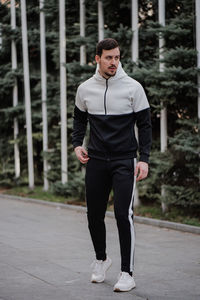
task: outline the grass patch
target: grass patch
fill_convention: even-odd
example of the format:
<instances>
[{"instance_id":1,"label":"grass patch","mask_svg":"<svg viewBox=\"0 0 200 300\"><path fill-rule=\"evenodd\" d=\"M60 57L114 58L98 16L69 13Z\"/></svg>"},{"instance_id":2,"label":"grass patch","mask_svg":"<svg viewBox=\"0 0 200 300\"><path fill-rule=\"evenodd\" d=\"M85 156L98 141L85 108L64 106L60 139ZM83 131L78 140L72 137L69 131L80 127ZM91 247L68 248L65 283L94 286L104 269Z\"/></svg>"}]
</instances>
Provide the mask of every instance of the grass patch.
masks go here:
<instances>
[{"instance_id":1,"label":"grass patch","mask_svg":"<svg viewBox=\"0 0 200 300\"><path fill-rule=\"evenodd\" d=\"M183 210L174 207L164 214L163 215L162 210L160 206L156 205L148 206L143 205L139 207L137 207L134 209L135 215L147 217L152 218L169 221L181 223L196 226L200 226L200 218L192 216L187 215Z\"/></svg>"},{"instance_id":2,"label":"grass patch","mask_svg":"<svg viewBox=\"0 0 200 300\"><path fill-rule=\"evenodd\" d=\"M161 208L159 204L145 205L144 204L140 206L133 209L136 216L141 216L158 219L181 223L196 226L200 226L200 218L195 216L191 216L185 213L185 211L174 207L170 209L167 213L163 214ZM42 186L38 186L33 189L35 190L31 190L26 186L13 187L15 188L6 189L0 188L0 193L8 194L18 196L32 198L49 201L61 203L68 204L80 205L85 206L85 202L80 201L77 199L70 197L66 198L66 197L53 194L51 191L44 191ZM108 210L113 212L113 206L112 202L113 201L109 202Z\"/></svg>"},{"instance_id":3,"label":"grass patch","mask_svg":"<svg viewBox=\"0 0 200 300\"><path fill-rule=\"evenodd\" d=\"M20 187L16 187L7 189L0 189L0 192L6 194L12 195L37 199L44 200L52 202L55 202L67 204L75 204L79 205L80 204L79 200L71 197L66 198L66 197L58 195L53 194L51 191L44 191L42 186L38 186L33 189L35 190L30 190L29 187L25 186L18 186ZM84 205L84 202L81 202L82 205Z\"/></svg>"}]
</instances>

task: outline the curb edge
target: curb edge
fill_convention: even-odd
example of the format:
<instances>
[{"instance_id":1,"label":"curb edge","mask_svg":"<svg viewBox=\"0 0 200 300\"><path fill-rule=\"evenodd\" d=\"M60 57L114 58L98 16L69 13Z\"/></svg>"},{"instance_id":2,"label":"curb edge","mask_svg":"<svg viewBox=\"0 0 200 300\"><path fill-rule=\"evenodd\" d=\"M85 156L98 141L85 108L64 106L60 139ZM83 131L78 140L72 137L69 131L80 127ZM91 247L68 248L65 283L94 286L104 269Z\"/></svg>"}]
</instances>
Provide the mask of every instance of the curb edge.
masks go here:
<instances>
[{"instance_id":1,"label":"curb edge","mask_svg":"<svg viewBox=\"0 0 200 300\"><path fill-rule=\"evenodd\" d=\"M134 216L134 221L137 223L154 226L164 228L186 232L200 235L200 227L184 224L178 223L162 220L150 218L139 216ZM61 208L74 210L80 212L86 212L86 207L76 205L60 203L58 202L51 202L49 201L32 198L17 196L5 194L0 194L0 199L5 199L22 201L26 202L33 203L55 207L59 207ZM106 215L107 216L113 218L114 218L114 212L108 211L107 210Z\"/></svg>"}]
</instances>

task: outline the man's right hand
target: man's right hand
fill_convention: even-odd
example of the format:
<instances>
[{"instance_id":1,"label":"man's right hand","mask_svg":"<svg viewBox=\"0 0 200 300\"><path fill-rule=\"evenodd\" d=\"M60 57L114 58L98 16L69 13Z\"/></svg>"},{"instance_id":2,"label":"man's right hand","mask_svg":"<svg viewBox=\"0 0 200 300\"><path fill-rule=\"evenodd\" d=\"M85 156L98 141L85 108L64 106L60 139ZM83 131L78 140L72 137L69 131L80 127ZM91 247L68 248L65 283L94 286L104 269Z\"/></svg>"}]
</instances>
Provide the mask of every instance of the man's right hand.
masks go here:
<instances>
[{"instance_id":1,"label":"man's right hand","mask_svg":"<svg viewBox=\"0 0 200 300\"><path fill-rule=\"evenodd\" d=\"M74 149L74 150L77 157L80 162L84 164L88 162L89 159L87 151L81 146L79 146Z\"/></svg>"}]
</instances>

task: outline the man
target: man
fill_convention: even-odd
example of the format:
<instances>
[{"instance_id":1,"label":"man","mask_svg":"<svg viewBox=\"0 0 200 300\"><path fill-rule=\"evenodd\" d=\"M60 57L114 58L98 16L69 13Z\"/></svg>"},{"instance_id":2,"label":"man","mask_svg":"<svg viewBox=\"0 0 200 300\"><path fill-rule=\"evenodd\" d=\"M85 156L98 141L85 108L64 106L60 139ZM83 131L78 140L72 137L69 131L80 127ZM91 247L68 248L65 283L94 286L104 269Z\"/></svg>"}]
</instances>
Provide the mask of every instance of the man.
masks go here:
<instances>
[{"instance_id":1,"label":"man","mask_svg":"<svg viewBox=\"0 0 200 300\"><path fill-rule=\"evenodd\" d=\"M111 260L106 253L106 232L104 220L109 194L112 188L114 193L114 211L118 229L121 255L121 271L118 281L114 287L114 291L128 291L135 287L135 283L133 275L135 238L133 220L133 200L134 196L135 182L147 177L148 171L148 160L151 144L151 132L150 109L145 93L141 85L136 81L128 76L122 68L120 61L120 51L119 46L116 40L109 38L101 41L97 46L95 59L97 63L97 69L95 75L83 83L78 87L74 112L74 128L72 138L74 149L77 157L81 163L86 164L86 193L88 224L96 256L96 260L93 264L94 269L91 278L91 282L103 282L105 278L105 273L111 264ZM86 130L88 119L90 126L90 135L88 147L88 152L82 145ZM135 123L138 125L139 148L135 137L134 127ZM138 163L136 165L136 154L138 148L140 156Z\"/></svg>"}]
</instances>

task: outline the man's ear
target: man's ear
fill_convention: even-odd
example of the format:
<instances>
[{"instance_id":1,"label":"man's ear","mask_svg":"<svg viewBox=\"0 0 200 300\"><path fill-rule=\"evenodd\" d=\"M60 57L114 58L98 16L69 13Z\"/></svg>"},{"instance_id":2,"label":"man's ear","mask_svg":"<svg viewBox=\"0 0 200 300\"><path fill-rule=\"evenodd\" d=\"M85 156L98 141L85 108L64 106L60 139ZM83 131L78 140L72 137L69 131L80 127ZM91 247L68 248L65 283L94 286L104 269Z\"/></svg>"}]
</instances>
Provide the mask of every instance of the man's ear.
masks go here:
<instances>
[{"instance_id":1,"label":"man's ear","mask_svg":"<svg viewBox=\"0 0 200 300\"><path fill-rule=\"evenodd\" d=\"M98 64L100 61L100 56L98 55L96 55L95 58L96 63Z\"/></svg>"}]
</instances>

